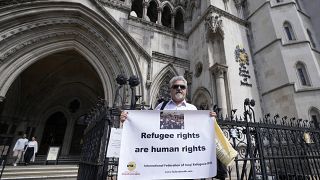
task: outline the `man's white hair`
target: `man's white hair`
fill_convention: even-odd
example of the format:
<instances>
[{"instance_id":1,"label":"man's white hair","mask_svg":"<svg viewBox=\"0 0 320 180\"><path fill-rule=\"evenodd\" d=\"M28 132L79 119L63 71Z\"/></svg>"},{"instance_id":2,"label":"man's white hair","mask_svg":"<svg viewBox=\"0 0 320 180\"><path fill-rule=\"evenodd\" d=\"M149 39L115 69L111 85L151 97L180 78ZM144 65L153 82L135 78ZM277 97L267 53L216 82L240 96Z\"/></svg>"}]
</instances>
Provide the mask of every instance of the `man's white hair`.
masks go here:
<instances>
[{"instance_id":1,"label":"man's white hair","mask_svg":"<svg viewBox=\"0 0 320 180\"><path fill-rule=\"evenodd\" d=\"M171 89L173 85L176 81L180 80L183 81L185 86L187 87L187 83L186 79L182 76L175 76L170 80L169 85Z\"/></svg>"}]
</instances>

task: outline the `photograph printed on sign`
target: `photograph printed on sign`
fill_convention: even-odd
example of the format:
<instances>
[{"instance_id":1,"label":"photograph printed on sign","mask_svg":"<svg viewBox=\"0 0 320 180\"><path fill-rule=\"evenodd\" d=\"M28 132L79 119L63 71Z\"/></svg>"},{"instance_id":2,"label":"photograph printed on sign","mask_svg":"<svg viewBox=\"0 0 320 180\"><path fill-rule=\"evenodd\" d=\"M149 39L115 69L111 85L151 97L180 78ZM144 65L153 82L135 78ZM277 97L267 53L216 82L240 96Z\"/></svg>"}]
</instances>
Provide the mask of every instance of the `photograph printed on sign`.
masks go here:
<instances>
[{"instance_id":1,"label":"photograph printed on sign","mask_svg":"<svg viewBox=\"0 0 320 180\"><path fill-rule=\"evenodd\" d=\"M161 112L160 115L160 129L184 129L184 114L182 113L177 112L173 111L169 112L168 111L164 112Z\"/></svg>"}]
</instances>

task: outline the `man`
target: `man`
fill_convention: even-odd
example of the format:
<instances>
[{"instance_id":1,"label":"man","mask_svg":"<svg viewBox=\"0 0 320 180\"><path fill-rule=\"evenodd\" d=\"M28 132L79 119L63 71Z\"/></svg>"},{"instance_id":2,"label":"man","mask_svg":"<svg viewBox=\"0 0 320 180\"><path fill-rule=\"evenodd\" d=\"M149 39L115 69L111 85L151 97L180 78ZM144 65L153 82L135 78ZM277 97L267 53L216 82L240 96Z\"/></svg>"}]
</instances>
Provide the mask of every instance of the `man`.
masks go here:
<instances>
[{"instance_id":1,"label":"man","mask_svg":"<svg viewBox=\"0 0 320 180\"><path fill-rule=\"evenodd\" d=\"M18 164L20 160L22 155L25 150L25 148L28 143L28 139L26 138L26 134L23 134L23 136L17 140L13 149L13 157L16 157L16 159L13 164L13 166L17 166L17 162Z\"/></svg>"},{"instance_id":2,"label":"man","mask_svg":"<svg viewBox=\"0 0 320 180\"><path fill-rule=\"evenodd\" d=\"M176 76L171 79L169 83L171 99L167 102L165 101L159 104L155 109L156 110L198 110L195 106L191 104L186 102L185 97L186 99L187 89L187 82L183 76ZM127 119L127 112L122 112L120 116L120 121L123 122ZM217 113L213 112L210 112L210 117L215 117Z\"/></svg>"},{"instance_id":3,"label":"man","mask_svg":"<svg viewBox=\"0 0 320 180\"><path fill-rule=\"evenodd\" d=\"M187 103L185 99L187 94L187 82L183 76L176 76L171 79L169 83L171 99L168 101L164 101L158 105L155 109L156 110L197 110L196 106L193 105L189 103ZM120 121L123 123L127 118L128 112L123 111L120 116ZM212 112L209 113L210 117L216 117L216 113L212 111ZM220 179L224 179L224 177L222 178L218 178Z\"/></svg>"}]
</instances>

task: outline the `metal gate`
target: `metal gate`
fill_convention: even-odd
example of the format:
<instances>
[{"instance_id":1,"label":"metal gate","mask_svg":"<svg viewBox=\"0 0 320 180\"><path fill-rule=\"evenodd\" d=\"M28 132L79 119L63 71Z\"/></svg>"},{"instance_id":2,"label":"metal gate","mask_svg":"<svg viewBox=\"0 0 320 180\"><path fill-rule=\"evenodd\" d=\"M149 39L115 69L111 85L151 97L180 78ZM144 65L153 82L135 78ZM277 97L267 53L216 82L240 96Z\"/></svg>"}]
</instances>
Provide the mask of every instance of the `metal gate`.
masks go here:
<instances>
[{"instance_id":1,"label":"metal gate","mask_svg":"<svg viewBox=\"0 0 320 180\"><path fill-rule=\"evenodd\" d=\"M236 118L219 118L218 122L233 146L239 153L234 165L229 168L229 179L242 179L285 180L292 180L309 179L320 180L320 130L315 128L314 123L309 121L295 118L290 118L286 116L281 117L277 114L273 116L268 114L258 121L255 118L253 108L254 104L253 100L246 99L244 103L244 117Z\"/></svg>"},{"instance_id":2,"label":"metal gate","mask_svg":"<svg viewBox=\"0 0 320 180\"><path fill-rule=\"evenodd\" d=\"M228 175L225 179L238 180L252 180L256 179L271 180L281 180L320 179L320 130L315 127L313 122L296 118L282 117L278 115L271 116L270 114L265 115L262 119L256 120L253 108L254 104L253 100L246 99L244 103L244 115L241 117L218 117L218 122L223 131L239 154L235 160L234 165L228 167ZM93 179L117 179L117 171L118 159L111 159L105 158L107 144L111 125L117 121L120 112L115 109L107 107L105 101L100 101L87 117L87 121L90 122L86 132L81 158L78 176L78 180Z\"/></svg>"}]
</instances>

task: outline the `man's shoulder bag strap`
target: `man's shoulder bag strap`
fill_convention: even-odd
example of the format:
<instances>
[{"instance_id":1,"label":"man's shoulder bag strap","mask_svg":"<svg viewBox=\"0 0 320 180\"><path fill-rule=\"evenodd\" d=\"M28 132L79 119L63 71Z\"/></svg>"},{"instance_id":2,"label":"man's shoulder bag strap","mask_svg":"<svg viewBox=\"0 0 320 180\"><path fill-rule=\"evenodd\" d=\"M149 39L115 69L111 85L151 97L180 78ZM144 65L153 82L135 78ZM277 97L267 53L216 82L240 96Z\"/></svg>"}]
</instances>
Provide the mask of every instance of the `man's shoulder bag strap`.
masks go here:
<instances>
[{"instance_id":1,"label":"man's shoulder bag strap","mask_svg":"<svg viewBox=\"0 0 320 180\"><path fill-rule=\"evenodd\" d=\"M160 109L161 110L163 110L169 101L163 101L163 103Z\"/></svg>"}]
</instances>

